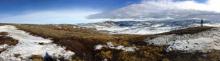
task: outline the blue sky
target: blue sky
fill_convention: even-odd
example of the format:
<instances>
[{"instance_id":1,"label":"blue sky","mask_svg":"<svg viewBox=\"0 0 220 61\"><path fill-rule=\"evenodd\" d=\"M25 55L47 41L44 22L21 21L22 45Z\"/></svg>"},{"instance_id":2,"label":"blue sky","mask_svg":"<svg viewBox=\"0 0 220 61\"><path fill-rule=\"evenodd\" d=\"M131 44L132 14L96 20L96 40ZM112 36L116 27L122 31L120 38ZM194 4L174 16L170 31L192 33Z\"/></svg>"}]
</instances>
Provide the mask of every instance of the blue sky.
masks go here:
<instances>
[{"instance_id":1,"label":"blue sky","mask_svg":"<svg viewBox=\"0 0 220 61\"><path fill-rule=\"evenodd\" d=\"M118 8L125 6L129 4L131 4L136 3L141 1L139 0L0 0L0 12L3 13L18 13L26 11L30 11L47 10L53 10L51 9L55 10L70 9L89 9L106 10L110 10Z\"/></svg>"},{"instance_id":2,"label":"blue sky","mask_svg":"<svg viewBox=\"0 0 220 61\"><path fill-rule=\"evenodd\" d=\"M195 0L198 2L203 3L207 2L207 0Z\"/></svg>"},{"instance_id":3,"label":"blue sky","mask_svg":"<svg viewBox=\"0 0 220 61\"><path fill-rule=\"evenodd\" d=\"M138 3L142 0L0 0L0 12L2 13L19 12L20 12L28 10L39 10L56 9L65 9L76 8L74 9L81 8L98 9L103 10L110 10L115 9L126 6L127 5L135 3ZM195 1L203 3L207 1L208 0L197 0Z\"/></svg>"},{"instance_id":4,"label":"blue sky","mask_svg":"<svg viewBox=\"0 0 220 61\"><path fill-rule=\"evenodd\" d=\"M28 23L51 23L78 23L83 22L85 21L81 20L83 18L76 18L78 17L87 16L85 15L93 14L106 11L109 11L125 7L132 4L137 4L141 2L143 0L0 0L0 22L12 22L17 23L15 22ZM204 3L208 0L196 0L196 2L203 3ZM67 16L75 16L72 18ZM42 16L44 15L48 15L46 17ZM35 16L38 15L39 15L39 17ZM52 15L54 16L49 16ZM68 14L69 13L71 14ZM87 13L89 14L86 14ZM65 18L66 17L68 18ZM53 19L54 18L56 19ZM66 19L63 19L64 18ZM55 21L57 22L54 22Z\"/></svg>"}]
</instances>

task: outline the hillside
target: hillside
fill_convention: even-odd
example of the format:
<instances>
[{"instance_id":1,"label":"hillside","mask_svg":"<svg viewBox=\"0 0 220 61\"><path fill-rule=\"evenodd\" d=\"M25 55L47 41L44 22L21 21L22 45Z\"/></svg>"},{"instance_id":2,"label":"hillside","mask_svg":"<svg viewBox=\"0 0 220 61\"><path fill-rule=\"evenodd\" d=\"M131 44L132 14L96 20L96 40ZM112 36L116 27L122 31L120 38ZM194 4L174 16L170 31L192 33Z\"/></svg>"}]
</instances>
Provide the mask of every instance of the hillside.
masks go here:
<instances>
[{"instance_id":1,"label":"hillside","mask_svg":"<svg viewBox=\"0 0 220 61\"><path fill-rule=\"evenodd\" d=\"M202 49L196 49L201 51L191 52L185 52L187 51L191 51L190 49L195 49L194 45L189 45L192 44L190 43L195 44L196 43L189 42L190 44L183 44L177 45L180 43L175 44L169 45L170 41L171 40L175 40L185 42L185 37L187 38L186 39L200 37L202 38L207 37L216 33L218 28L212 27L192 27L184 29L170 31L165 33L148 35L143 35L121 34L112 34L104 33L97 31L98 30L88 28L80 27L73 25L41 25L21 24L13 24L13 26L7 25L5 26L0 26L4 28L2 29L7 29L8 31L1 30L4 32L9 32L7 33L11 34L15 36L9 36L8 40L17 40L17 42L9 43L4 42L0 44L3 45L3 44L14 45L17 47L21 46L27 43L31 45L20 49L33 48L37 48L31 51L27 50L21 50L20 55L15 54L16 53L12 50L10 54L14 54L16 55L16 59L20 59L19 56L23 59L27 58L32 56L32 59L43 59L43 57L39 57L35 55L27 55L23 53L22 52L27 51L31 52L38 51L39 47L36 46L42 46L42 48L46 48L50 46L53 47L60 48L61 50L60 51L56 50L56 53L53 53L54 50L49 48L47 49L43 52L36 55L44 55L45 51L46 51L55 59L61 60L62 54L59 54L59 52L64 51L70 51L74 53L73 55L70 55L70 53L64 54L64 58L70 57L69 58L68 60L77 61L100 61L104 60L117 61L149 61L147 60L154 61L164 61L168 60L173 61L179 61L184 60L191 61L189 60L195 61L206 60L204 61L216 60L220 60L216 57L220 56L220 55L216 54L212 54L214 53L218 53L218 49L213 49L211 48L207 50L211 52L199 52L204 50ZM208 46L212 44L206 43L207 40L213 40L216 38L209 38L209 39L201 40L202 42L197 43L199 47L200 46ZM189 49L185 49L180 48L178 47L188 45ZM8 52L3 50L3 55L8 54L10 53L5 53ZM161 42L165 41L169 43L168 44L164 43ZM215 44L215 41L210 41L210 42ZM6 48L6 50L11 50L11 48ZM17 30L12 27L14 26L19 30ZM21 39L24 38L21 36L25 36L25 39ZM202 56L206 54L205 58ZM207 32L212 34L206 34ZM60 46L64 47L62 48L58 47ZM16 47L12 48L16 50ZM38 38L36 39L31 39L33 38ZM199 40L195 42L197 42L201 39L197 39ZM17 32L12 32L12 31L16 31ZM190 35L189 37L186 35ZM45 45L49 45L49 46L45 46ZM0 39L3 40L3 38ZM59 57L56 56L59 55ZM202 35L200 36L197 35ZM47 40L45 41L42 40ZM25 41L30 41L28 42ZM193 58L190 57L195 57Z\"/></svg>"},{"instance_id":2,"label":"hillside","mask_svg":"<svg viewBox=\"0 0 220 61\"><path fill-rule=\"evenodd\" d=\"M78 24L79 26L89 28L93 28L103 32L105 32L113 34L140 34L144 35L149 34L155 34L167 32L174 30L182 29L190 27L195 27L200 26L200 21L202 20L198 19L177 19L173 20L169 19L171 20L150 20L134 21L136 20L130 21L108 21L93 23ZM204 25L209 26L219 26L217 25L219 22L215 21L204 21ZM216 22L217 24L215 24Z\"/></svg>"}]
</instances>

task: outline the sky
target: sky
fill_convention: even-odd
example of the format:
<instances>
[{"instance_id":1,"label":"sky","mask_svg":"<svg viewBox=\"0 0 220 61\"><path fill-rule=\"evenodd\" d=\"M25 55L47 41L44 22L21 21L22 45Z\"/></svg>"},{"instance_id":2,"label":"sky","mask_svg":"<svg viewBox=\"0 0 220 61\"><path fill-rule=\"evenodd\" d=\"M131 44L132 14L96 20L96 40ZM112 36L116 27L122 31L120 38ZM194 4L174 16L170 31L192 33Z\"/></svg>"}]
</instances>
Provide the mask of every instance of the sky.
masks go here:
<instances>
[{"instance_id":1,"label":"sky","mask_svg":"<svg viewBox=\"0 0 220 61\"><path fill-rule=\"evenodd\" d=\"M63 9L92 9L109 10L125 6L129 4L135 3L141 1L139 0L0 0L0 8L1 13L4 12L2 13L6 12L7 13L14 12L12 13L17 12L21 12L31 10L31 11L34 10L34 11L41 10L48 10L53 9L57 10L58 8L58 10Z\"/></svg>"},{"instance_id":2,"label":"sky","mask_svg":"<svg viewBox=\"0 0 220 61\"><path fill-rule=\"evenodd\" d=\"M65 23L82 23L98 21L99 20L89 19L86 17L95 14L97 14L105 12L110 12L126 7L133 5L140 4L146 4L143 2L148 1L155 1L159 2L164 1L175 1L175 5L178 6L184 6L180 9L195 9L207 11L211 11L220 12L220 9L215 9L218 5L219 0L0 0L0 22L15 23L43 23L41 24L48 23L62 24ZM199 7L203 7L204 8L199 8ZM211 8L206 8L206 7L210 7Z\"/></svg>"}]
</instances>

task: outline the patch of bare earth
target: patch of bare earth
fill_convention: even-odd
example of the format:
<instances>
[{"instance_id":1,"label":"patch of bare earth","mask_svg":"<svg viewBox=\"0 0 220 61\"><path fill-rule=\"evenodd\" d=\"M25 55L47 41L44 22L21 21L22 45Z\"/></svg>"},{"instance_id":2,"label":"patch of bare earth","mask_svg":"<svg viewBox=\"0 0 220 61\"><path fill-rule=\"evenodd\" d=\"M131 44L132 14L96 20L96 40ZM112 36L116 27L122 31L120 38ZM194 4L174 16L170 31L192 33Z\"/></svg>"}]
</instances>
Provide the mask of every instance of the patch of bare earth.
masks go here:
<instances>
[{"instance_id":1,"label":"patch of bare earth","mask_svg":"<svg viewBox=\"0 0 220 61\"><path fill-rule=\"evenodd\" d=\"M16 40L12 38L7 36L9 34L6 32L0 32L0 45L2 45L6 44L10 46L15 45L18 43L18 40ZM0 49L0 53L5 50L6 49Z\"/></svg>"}]
</instances>

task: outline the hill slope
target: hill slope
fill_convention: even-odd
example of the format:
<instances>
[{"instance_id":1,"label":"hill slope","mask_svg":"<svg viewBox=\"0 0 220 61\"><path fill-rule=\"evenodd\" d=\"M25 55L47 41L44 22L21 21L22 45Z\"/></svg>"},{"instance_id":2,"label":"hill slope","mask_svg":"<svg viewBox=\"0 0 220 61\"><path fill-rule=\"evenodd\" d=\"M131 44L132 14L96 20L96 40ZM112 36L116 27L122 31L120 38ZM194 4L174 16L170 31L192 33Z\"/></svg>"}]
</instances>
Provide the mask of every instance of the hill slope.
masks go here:
<instances>
[{"instance_id":1,"label":"hill slope","mask_svg":"<svg viewBox=\"0 0 220 61\"><path fill-rule=\"evenodd\" d=\"M82 28L76 28L71 26L67 26L57 25L56 26L52 25L16 25L19 29L24 30L31 33L31 34L41 36L45 38L49 38L53 40L53 42L59 45L67 47L67 49L72 51L76 53L77 54L72 57L72 59L90 60L97 61L106 59L109 60L115 60L126 61L130 60L133 61L148 60L155 61L162 60L166 59L171 60L173 59L173 54L178 55L189 55L194 56L199 58L190 58L193 59L198 59L202 58L200 54L204 54L203 53L199 53L199 55L195 55L194 53L186 53L188 54L182 53L176 53L171 51L180 51L178 50L167 51L169 47L162 45L153 45L145 43L144 40L149 40L145 42L151 43L149 42L151 41L157 43L157 38L158 38L169 35L173 35L173 34L177 36L186 35L190 35L197 34L208 31L214 27L195 27L177 30L172 31L165 33L149 35L136 35L116 34L113 35L109 34L101 33L95 30L90 30ZM124 47L126 48L129 47L134 47L138 49L136 51L130 52L123 51ZM107 47L102 47L102 49L98 50L96 50L96 46L98 49L101 45L104 46L109 46ZM181 56L183 57L182 59L174 60L175 61L181 60L187 58L187 56ZM164 37L166 38L162 38L162 41L168 38ZM122 51L120 50L122 47ZM208 58L211 59L213 58Z\"/></svg>"},{"instance_id":2,"label":"hill slope","mask_svg":"<svg viewBox=\"0 0 220 61\"><path fill-rule=\"evenodd\" d=\"M158 20L152 21L108 21L95 23L81 24L77 24L80 26L88 28L94 28L100 31L107 32L113 34L156 34L165 32L169 32L169 31L181 29L190 27L194 27L199 26L200 22L200 20L196 19L188 19L184 20L172 20L156 21ZM218 23L220 22L212 21L206 21L204 22L205 24L203 25L212 26L218 26L214 23Z\"/></svg>"},{"instance_id":3,"label":"hill slope","mask_svg":"<svg viewBox=\"0 0 220 61\"><path fill-rule=\"evenodd\" d=\"M168 35L161 36L156 38L155 39L146 41L147 42L151 44L158 45L168 45L167 51L171 51L176 50L185 51L192 52L199 51L206 52L212 50L219 50L219 41L220 43L219 38L220 38L219 35L220 30L219 30L220 28L215 28L205 31L196 33L198 32L195 31L197 30L191 31L195 33L191 34L189 33L191 32L186 32L184 35L183 33L176 31L178 32L177 34L173 34L171 33ZM192 30L191 28L190 30Z\"/></svg>"},{"instance_id":4,"label":"hill slope","mask_svg":"<svg viewBox=\"0 0 220 61\"><path fill-rule=\"evenodd\" d=\"M9 25L3 25L5 26L0 26L0 32L7 32L8 34L7 36L12 38L18 40L18 43L15 45L11 46L10 47L7 43L3 45L0 45L0 47L3 46L5 46L4 50L5 48L6 50L1 52L0 54L0 58L1 57L3 61L18 61L29 60L29 57L31 57L35 55L43 56L47 53L52 56L55 57L57 57L57 59L62 57L66 57L63 59L70 59L73 54L74 56L74 52L68 51L65 50L65 48L58 46L55 44L53 44L51 40L42 38L41 37L33 36L23 31L19 30L13 26ZM5 40L0 40L3 41Z\"/></svg>"},{"instance_id":5,"label":"hill slope","mask_svg":"<svg viewBox=\"0 0 220 61\"><path fill-rule=\"evenodd\" d=\"M192 60L195 61L205 60L207 61L214 60L218 60L219 55L215 53L219 53L218 50L218 36L219 28L211 27L192 27L183 29L175 30L168 32L158 34L144 35L121 34L114 34L102 33L96 30L82 27L80 27L73 25L37 25L13 24L20 30L14 30L14 29L13 25L5 28L9 31L3 30L0 31L9 32L7 33L12 34L16 33L17 37L28 37L24 40L19 38L20 39L13 37L19 41L17 42L19 43L14 43L10 46L14 46L14 44L18 47L23 45L23 44L27 45L31 48L35 48L35 46L39 46L52 45L55 47L58 46L56 47L62 46L67 48L65 49L76 53L72 56L68 56L74 61L75 60L96 61L109 60L116 61L114 60L123 61L144 61L148 60L153 61L159 61L164 60L179 61L183 60L188 61ZM6 52L1 53L3 57L8 54L9 55L16 53L13 49L10 53L4 53ZM40 50L44 51L49 49L41 49L38 48L31 50L32 52L36 50ZM28 40L34 38L32 37L41 39L36 39L29 41ZM28 57L26 56L20 55L14 54L17 56ZM37 40L47 40L45 41L35 41ZM9 50L15 48L10 48L7 50L11 51ZM26 51L25 47L22 51ZM34 55L33 57L39 57ZM12 32L12 31L16 31L17 32ZM3 35L6 33L2 33ZM0 40L4 40L2 39L0 38ZM24 30L21 32L19 31ZM27 33L24 32L29 32ZM31 35L36 35L34 36ZM203 56L206 55L205 57ZM182 57L180 58L177 57ZM193 58L190 57L195 57Z\"/></svg>"}]
</instances>

